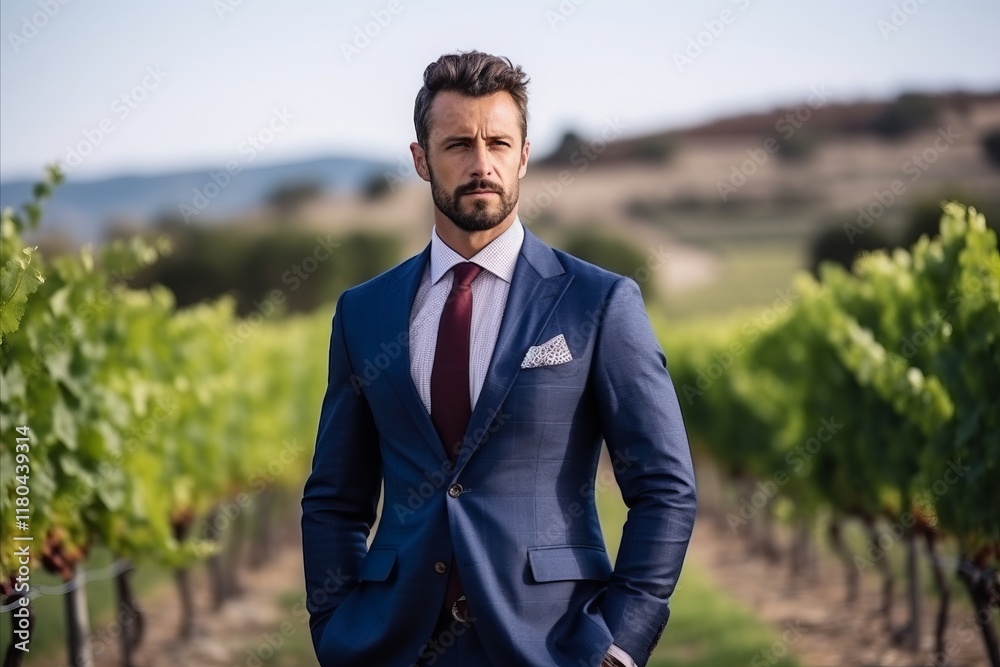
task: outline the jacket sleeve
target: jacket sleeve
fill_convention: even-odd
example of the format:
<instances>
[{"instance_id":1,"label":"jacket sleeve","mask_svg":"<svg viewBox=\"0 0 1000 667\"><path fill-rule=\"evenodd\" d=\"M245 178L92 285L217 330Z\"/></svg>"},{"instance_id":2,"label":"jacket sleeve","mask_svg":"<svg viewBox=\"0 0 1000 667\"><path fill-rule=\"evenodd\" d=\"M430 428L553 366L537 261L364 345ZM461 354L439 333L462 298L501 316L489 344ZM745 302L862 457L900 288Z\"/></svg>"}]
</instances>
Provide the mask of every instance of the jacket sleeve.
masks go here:
<instances>
[{"instance_id":1,"label":"jacket sleeve","mask_svg":"<svg viewBox=\"0 0 1000 667\"><path fill-rule=\"evenodd\" d=\"M346 345L345 324L345 303L349 290L339 295L333 320L329 352L328 384L322 403L311 473L305 483L302 501L302 529L303 555L309 623L315 649L319 650L324 629L332 613L356 585L358 571L367 551L367 538L375 521L382 476L378 434L371 411L358 383L352 382L353 372Z\"/></svg>"},{"instance_id":2,"label":"jacket sleeve","mask_svg":"<svg viewBox=\"0 0 1000 667\"><path fill-rule=\"evenodd\" d=\"M602 430L628 513L613 573L601 602L601 611L614 637L614 644L628 653L639 667L644 667L669 618L668 600L674 590L692 533L696 510L696 488L688 440L674 386L668 373L665 355L654 334L636 281L623 276L609 289L596 342L593 375Z\"/></svg>"}]
</instances>

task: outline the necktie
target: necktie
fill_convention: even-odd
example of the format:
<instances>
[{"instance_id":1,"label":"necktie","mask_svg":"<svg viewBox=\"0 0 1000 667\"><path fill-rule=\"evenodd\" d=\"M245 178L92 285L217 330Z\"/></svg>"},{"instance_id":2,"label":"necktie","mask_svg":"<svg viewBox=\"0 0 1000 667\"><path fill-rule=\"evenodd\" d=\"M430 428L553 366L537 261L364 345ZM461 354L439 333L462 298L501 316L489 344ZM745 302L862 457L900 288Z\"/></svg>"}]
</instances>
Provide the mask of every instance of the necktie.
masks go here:
<instances>
[{"instance_id":1,"label":"necktie","mask_svg":"<svg viewBox=\"0 0 1000 667\"><path fill-rule=\"evenodd\" d=\"M483 268L471 262L462 262L453 267L453 284L443 309L439 325L434 359L431 376L431 419L442 440L452 463L456 462L472 413L469 380L470 337L472 308L472 295L471 284ZM458 602L458 611L464 617L468 616L461 585L453 555L444 603L446 609L452 609L453 603Z\"/></svg>"}]
</instances>

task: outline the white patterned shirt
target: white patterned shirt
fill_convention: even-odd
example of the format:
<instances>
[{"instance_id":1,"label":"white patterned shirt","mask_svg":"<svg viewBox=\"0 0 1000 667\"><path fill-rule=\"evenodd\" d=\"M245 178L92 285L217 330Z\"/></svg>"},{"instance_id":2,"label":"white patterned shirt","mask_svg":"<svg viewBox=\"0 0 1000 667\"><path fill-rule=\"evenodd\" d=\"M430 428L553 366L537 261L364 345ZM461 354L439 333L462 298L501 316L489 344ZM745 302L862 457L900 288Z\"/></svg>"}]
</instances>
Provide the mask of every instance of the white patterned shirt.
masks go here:
<instances>
[{"instance_id":1,"label":"white patterned shirt","mask_svg":"<svg viewBox=\"0 0 1000 667\"><path fill-rule=\"evenodd\" d=\"M504 232L467 260L445 243L438 235L435 226L432 230L430 255L411 309L409 335L411 376L427 411L431 412L431 374L434 360L439 322L454 279L454 273L450 270L455 264L470 261L484 268L472 283L472 310L470 340L469 380L470 406L474 408L484 381L498 335L516 262L524 237L524 230L518 217L514 221Z\"/></svg>"}]
</instances>

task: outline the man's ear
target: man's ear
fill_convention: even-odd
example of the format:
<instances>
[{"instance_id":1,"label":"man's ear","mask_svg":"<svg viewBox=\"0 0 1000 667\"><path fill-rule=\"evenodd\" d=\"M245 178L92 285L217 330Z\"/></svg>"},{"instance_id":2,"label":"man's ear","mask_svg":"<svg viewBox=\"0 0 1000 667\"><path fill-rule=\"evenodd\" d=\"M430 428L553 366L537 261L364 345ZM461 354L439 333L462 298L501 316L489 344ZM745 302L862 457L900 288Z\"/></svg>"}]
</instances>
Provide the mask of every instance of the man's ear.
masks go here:
<instances>
[{"instance_id":1,"label":"man's ear","mask_svg":"<svg viewBox=\"0 0 1000 667\"><path fill-rule=\"evenodd\" d=\"M525 176L530 152L530 141L526 139L522 148L519 170L519 180Z\"/></svg>"},{"instance_id":2,"label":"man's ear","mask_svg":"<svg viewBox=\"0 0 1000 667\"><path fill-rule=\"evenodd\" d=\"M410 148L416 171L421 178L429 183L430 180L430 174L427 165L426 153L425 152L418 142L411 142Z\"/></svg>"}]
</instances>

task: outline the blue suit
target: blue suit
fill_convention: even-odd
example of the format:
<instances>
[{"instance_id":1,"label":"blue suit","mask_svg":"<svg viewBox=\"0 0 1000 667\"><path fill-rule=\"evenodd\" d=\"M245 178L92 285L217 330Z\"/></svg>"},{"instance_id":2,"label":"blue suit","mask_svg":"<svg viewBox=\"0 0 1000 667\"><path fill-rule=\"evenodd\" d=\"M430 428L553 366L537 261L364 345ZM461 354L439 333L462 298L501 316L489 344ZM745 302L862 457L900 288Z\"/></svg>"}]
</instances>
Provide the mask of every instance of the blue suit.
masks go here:
<instances>
[{"instance_id":1,"label":"blue suit","mask_svg":"<svg viewBox=\"0 0 1000 667\"><path fill-rule=\"evenodd\" d=\"M307 598L313 642L323 667L414 665L431 634L442 604L452 552L489 666L596 667L612 642L628 652L642 667L659 639L669 615L668 600L676 584L694 524L696 495L688 441L663 351L654 335L636 281L607 271L551 247L526 228L493 356L456 465L452 464L410 377L408 337L409 313L430 249L339 295L332 324L328 387L323 399L312 471L304 487L302 527ZM595 482L602 440L607 443L616 479L629 510L614 569L606 552L595 503ZM521 369L527 349L563 333L573 358L564 364ZM370 549L366 542L376 517L381 482L385 486L382 513ZM449 665L447 652L435 664Z\"/></svg>"}]
</instances>

